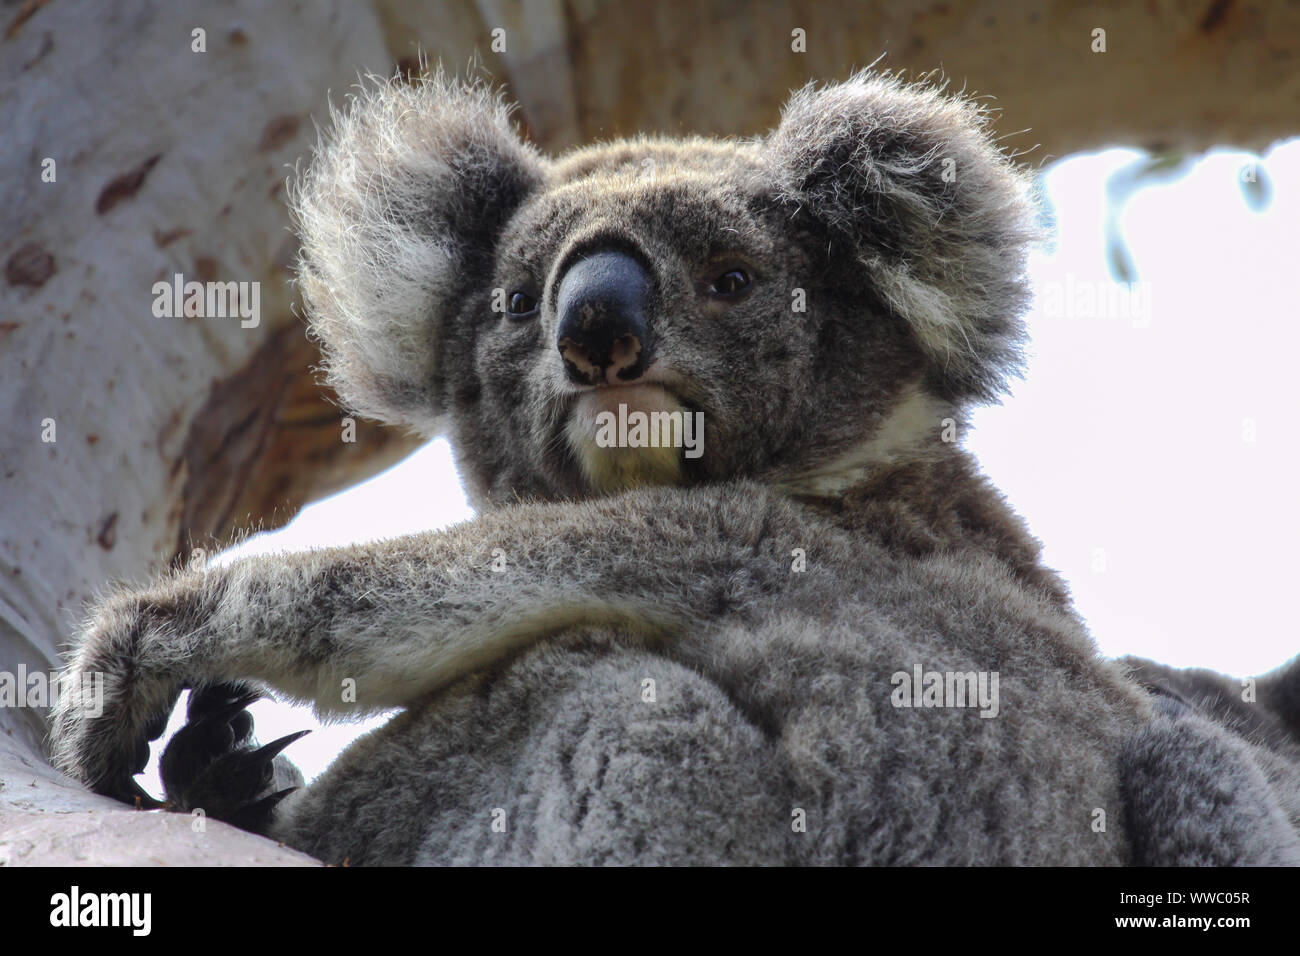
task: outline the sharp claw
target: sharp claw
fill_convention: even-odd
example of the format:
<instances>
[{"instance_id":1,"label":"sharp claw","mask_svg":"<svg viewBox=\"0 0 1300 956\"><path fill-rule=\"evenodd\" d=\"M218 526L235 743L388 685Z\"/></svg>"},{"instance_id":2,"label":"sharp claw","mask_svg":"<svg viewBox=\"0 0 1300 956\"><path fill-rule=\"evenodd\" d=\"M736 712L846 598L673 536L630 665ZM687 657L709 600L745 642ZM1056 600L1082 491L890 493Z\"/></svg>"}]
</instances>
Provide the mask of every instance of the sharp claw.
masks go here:
<instances>
[{"instance_id":1,"label":"sharp claw","mask_svg":"<svg viewBox=\"0 0 1300 956\"><path fill-rule=\"evenodd\" d=\"M265 745L254 752L253 756L267 761L271 760L291 744L311 732L311 730L305 730L287 735Z\"/></svg>"},{"instance_id":2,"label":"sharp claw","mask_svg":"<svg viewBox=\"0 0 1300 956\"><path fill-rule=\"evenodd\" d=\"M221 780L224 793L246 793L250 794L262 792L274 779L274 758L290 744L305 735L309 731L301 731L281 738L255 750L235 750L217 757L201 771L201 778L206 781Z\"/></svg>"},{"instance_id":3,"label":"sharp claw","mask_svg":"<svg viewBox=\"0 0 1300 956\"><path fill-rule=\"evenodd\" d=\"M225 713L228 719L262 697L261 693L246 687L231 685L219 685L193 690L187 711L187 722L193 723L206 719L216 713Z\"/></svg>"},{"instance_id":4,"label":"sharp claw","mask_svg":"<svg viewBox=\"0 0 1300 956\"><path fill-rule=\"evenodd\" d=\"M259 699L261 695L257 694L246 694L202 714L196 718L191 715L190 722L194 725L200 725L212 723L225 723L230 722L249 705Z\"/></svg>"},{"instance_id":5,"label":"sharp claw","mask_svg":"<svg viewBox=\"0 0 1300 956\"><path fill-rule=\"evenodd\" d=\"M246 830L262 833L268 828L274 808L286 797L299 788L291 787L266 796L241 808L230 816L227 822Z\"/></svg>"},{"instance_id":6,"label":"sharp claw","mask_svg":"<svg viewBox=\"0 0 1300 956\"><path fill-rule=\"evenodd\" d=\"M299 787L293 786L268 795L262 798L251 806L257 808L271 809L288 796L299 789Z\"/></svg>"}]
</instances>

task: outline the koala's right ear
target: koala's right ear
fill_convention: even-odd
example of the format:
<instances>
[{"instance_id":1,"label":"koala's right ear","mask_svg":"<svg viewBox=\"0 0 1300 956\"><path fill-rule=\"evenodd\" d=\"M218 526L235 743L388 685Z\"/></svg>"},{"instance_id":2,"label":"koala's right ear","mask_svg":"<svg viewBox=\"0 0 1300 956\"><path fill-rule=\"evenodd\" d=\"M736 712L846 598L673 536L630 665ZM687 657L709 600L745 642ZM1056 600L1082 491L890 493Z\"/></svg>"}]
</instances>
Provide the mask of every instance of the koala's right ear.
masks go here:
<instances>
[{"instance_id":1,"label":"koala's right ear","mask_svg":"<svg viewBox=\"0 0 1300 956\"><path fill-rule=\"evenodd\" d=\"M503 100L483 83L461 83L439 74L413 83L370 78L344 110L331 110L331 128L322 135L309 168L290 188L290 202L302 249L297 272L313 335L321 342L327 380L351 410L384 423L406 425L428 436L442 431L446 388L445 353L460 300L486 278L500 233L510 216L543 179L546 161L514 132Z\"/></svg>"}]
</instances>

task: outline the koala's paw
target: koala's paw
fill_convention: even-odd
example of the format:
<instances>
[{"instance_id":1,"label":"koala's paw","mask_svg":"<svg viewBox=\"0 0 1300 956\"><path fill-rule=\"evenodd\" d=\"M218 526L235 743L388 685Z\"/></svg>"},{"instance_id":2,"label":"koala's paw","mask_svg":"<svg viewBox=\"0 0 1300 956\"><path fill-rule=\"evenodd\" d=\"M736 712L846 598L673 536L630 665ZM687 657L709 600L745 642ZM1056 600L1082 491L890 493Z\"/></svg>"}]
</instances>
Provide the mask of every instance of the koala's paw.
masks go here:
<instances>
[{"instance_id":1,"label":"koala's paw","mask_svg":"<svg viewBox=\"0 0 1300 956\"><path fill-rule=\"evenodd\" d=\"M50 753L55 766L87 785L94 791L149 810L161 806L132 779L149 763L149 743L165 731L168 717L178 698L183 682L166 666L156 666L149 654L160 642L161 629L166 627L160 605L139 596L120 595L101 606L93 622L80 636L73 663L60 676L57 699L51 714ZM167 665L175 662L165 659L156 664Z\"/></svg>"},{"instance_id":2,"label":"koala's paw","mask_svg":"<svg viewBox=\"0 0 1300 956\"><path fill-rule=\"evenodd\" d=\"M187 710L187 723L169 742L159 763L169 809L184 811L200 809L208 816L255 833L265 834L269 829L276 806L303 783L301 776L279 753L310 731L300 731L259 747L253 737L253 718L245 708L261 695L242 686L225 684L193 691Z\"/></svg>"}]
</instances>

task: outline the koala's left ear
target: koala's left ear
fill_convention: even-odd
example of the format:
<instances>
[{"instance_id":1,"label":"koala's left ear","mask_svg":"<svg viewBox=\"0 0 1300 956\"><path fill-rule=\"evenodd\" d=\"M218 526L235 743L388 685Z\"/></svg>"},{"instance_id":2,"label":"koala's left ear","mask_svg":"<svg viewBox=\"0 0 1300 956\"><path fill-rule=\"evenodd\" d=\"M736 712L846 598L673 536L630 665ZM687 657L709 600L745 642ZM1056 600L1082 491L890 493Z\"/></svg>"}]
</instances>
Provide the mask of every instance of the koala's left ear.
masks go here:
<instances>
[{"instance_id":1,"label":"koala's left ear","mask_svg":"<svg viewBox=\"0 0 1300 956\"><path fill-rule=\"evenodd\" d=\"M439 73L413 83L371 78L344 111L331 111L331 127L323 136L309 169L291 186L291 205L302 246L298 275L313 334L322 343L327 379L350 409L378 421L408 426L427 436L444 430L449 374L462 364L467 333L452 328L465 297L487 282L497 243L508 219L544 178L546 161L516 134L502 99L483 83L462 83Z\"/></svg>"},{"instance_id":2,"label":"koala's left ear","mask_svg":"<svg viewBox=\"0 0 1300 956\"><path fill-rule=\"evenodd\" d=\"M932 86L905 83L892 76L861 73L844 83L824 88L806 87L792 97L776 130L767 138L765 154L773 165L779 199L817 219L859 259L880 298L907 323L931 358L934 384L955 399L992 400L1021 366L1022 318L1030 297L1024 272L1027 247L1041 236L1026 177L988 138L988 114L970 100L947 96Z\"/></svg>"}]
</instances>

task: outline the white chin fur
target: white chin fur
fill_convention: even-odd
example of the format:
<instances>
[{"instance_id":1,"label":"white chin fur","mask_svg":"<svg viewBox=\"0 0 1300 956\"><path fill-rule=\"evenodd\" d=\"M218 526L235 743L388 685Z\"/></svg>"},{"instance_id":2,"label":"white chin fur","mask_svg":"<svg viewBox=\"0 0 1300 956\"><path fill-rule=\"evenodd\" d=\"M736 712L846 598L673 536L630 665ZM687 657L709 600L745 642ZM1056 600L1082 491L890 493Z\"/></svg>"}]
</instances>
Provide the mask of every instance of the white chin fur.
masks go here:
<instances>
[{"instance_id":1,"label":"white chin fur","mask_svg":"<svg viewBox=\"0 0 1300 956\"><path fill-rule=\"evenodd\" d=\"M618 417L621 404L627 413L684 412L682 406L672 394L655 384L601 388L583 393L575 403L566 426L566 437L589 482L598 492L612 492L642 485L675 484L681 477L682 449L675 447L604 447L596 441L603 412Z\"/></svg>"}]
</instances>

